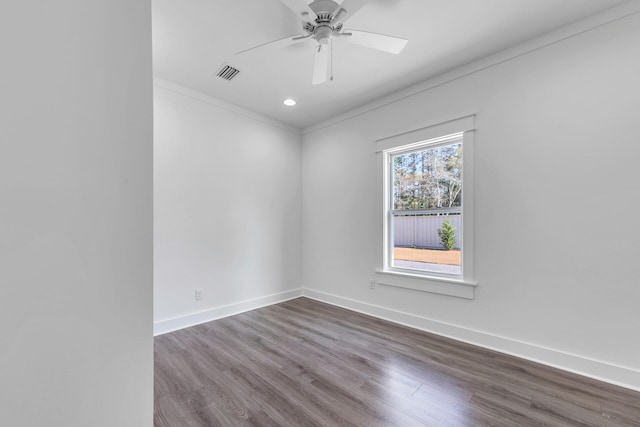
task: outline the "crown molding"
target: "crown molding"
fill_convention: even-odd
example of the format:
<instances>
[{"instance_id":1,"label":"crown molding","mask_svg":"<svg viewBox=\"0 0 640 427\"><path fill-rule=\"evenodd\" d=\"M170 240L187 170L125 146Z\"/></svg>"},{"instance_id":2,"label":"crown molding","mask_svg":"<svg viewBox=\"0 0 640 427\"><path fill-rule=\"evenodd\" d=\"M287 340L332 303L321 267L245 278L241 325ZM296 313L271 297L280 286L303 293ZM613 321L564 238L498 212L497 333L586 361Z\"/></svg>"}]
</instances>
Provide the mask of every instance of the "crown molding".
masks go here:
<instances>
[{"instance_id":1,"label":"crown molding","mask_svg":"<svg viewBox=\"0 0 640 427\"><path fill-rule=\"evenodd\" d=\"M310 134L347 120L381 108L388 105L430 90L453 81L487 69L571 38L575 37L592 30L612 23L633 15L640 13L640 0L631 0L627 2L601 12L538 37L480 59L429 79L425 81L376 100L334 117L302 129L302 135Z\"/></svg>"},{"instance_id":2,"label":"crown molding","mask_svg":"<svg viewBox=\"0 0 640 427\"><path fill-rule=\"evenodd\" d=\"M278 128L298 135L302 134L301 129L286 124L281 122L259 114L231 103L229 103L202 93L179 84L154 75L153 82L154 87L159 87L205 103L215 107L235 113L270 126Z\"/></svg>"}]
</instances>

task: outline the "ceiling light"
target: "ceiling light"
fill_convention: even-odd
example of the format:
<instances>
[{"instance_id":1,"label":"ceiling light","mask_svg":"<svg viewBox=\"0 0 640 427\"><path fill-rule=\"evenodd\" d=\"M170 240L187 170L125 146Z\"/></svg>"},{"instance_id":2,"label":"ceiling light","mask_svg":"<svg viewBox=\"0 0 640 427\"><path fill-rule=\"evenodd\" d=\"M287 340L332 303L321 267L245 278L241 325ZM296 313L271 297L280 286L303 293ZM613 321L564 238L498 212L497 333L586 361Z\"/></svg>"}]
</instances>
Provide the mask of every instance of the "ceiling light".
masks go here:
<instances>
[{"instance_id":1,"label":"ceiling light","mask_svg":"<svg viewBox=\"0 0 640 427\"><path fill-rule=\"evenodd\" d=\"M296 105L296 101L294 99L288 98L283 101L283 102L284 105L288 106L292 106Z\"/></svg>"}]
</instances>

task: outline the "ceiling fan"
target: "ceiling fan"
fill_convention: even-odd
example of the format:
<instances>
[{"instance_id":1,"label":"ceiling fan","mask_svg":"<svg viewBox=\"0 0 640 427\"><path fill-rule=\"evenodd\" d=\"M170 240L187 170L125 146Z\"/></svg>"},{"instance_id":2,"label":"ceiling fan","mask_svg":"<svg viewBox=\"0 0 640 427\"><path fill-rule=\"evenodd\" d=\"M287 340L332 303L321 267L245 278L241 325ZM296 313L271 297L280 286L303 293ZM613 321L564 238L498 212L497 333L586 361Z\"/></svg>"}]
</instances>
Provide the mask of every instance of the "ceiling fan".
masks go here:
<instances>
[{"instance_id":1,"label":"ceiling fan","mask_svg":"<svg viewBox=\"0 0 640 427\"><path fill-rule=\"evenodd\" d=\"M348 41L355 44L398 55L404 48L408 40L376 33L357 30L344 30L343 26L345 22L366 4L368 0L345 0L340 3L330 0L316 0L309 3L304 0L279 0L302 19L302 27L304 34L292 36L270 42L236 53L238 55L258 49L270 47L283 47L295 44L308 39L316 40L312 85L321 84L333 79L331 75L331 58L332 42L334 38Z\"/></svg>"}]
</instances>

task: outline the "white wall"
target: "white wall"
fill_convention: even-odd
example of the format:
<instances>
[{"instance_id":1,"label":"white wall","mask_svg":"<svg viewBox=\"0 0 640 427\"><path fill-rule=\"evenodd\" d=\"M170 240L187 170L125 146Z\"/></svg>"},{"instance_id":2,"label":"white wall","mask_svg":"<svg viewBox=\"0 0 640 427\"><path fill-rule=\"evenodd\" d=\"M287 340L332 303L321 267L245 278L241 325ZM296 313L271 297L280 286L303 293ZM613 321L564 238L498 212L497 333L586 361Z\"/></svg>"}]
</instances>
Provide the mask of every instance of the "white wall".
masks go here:
<instances>
[{"instance_id":1,"label":"white wall","mask_svg":"<svg viewBox=\"0 0 640 427\"><path fill-rule=\"evenodd\" d=\"M157 333L184 326L300 294L301 277L301 134L264 121L249 112L246 116L238 109L222 107L220 102L157 78L154 93L154 254L155 259L154 312ZM203 289L203 300L195 301L195 289ZM194 313L205 311L205 317L194 317ZM219 311L225 306L232 306L231 311ZM250 299L254 304L244 305Z\"/></svg>"},{"instance_id":2,"label":"white wall","mask_svg":"<svg viewBox=\"0 0 640 427\"><path fill-rule=\"evenodd\" d=\"M617 220L621 211L632 217L640 206L638 186L638 115L640 111L640 14L636 14L543 48L476 72L387 105L312 131L304 136L303 161L303 278L305 294L574 370L640 389L640 341L638 337L640 289L637 282L637 258L640 253L640 227L637 221ZM382 286L368 290L368 279L375 277L376 249L381 232L377 203L375 140L470 114L477 114L475 147L476 229L475 261L478 286L475 301ZM570 220L560 223L555 221L558 212Z\"/></svg>"},{"instance_id":3,"label":"white wall","mask_svg":"<svg viewBox=\"0 0 640 427\"><path fill-rule=\"evenodd\" d=\"M2 55L0 90L0 367L0 426L106 426L152 426L153 404L152 281L152 110L150 1L117 0L62 0L53 2L3 2L0 17L0 51Z\"/></svg>"}]
</instances>

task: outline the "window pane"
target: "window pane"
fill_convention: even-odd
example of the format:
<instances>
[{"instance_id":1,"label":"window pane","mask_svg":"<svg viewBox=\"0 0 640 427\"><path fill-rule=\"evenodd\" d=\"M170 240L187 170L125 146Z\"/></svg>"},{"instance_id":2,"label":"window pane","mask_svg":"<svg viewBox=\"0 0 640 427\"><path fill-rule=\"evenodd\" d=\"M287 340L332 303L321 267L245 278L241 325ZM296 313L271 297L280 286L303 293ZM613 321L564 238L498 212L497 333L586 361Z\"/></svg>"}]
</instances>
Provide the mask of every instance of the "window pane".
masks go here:
<instances>
[{"instance_id":1,"label":"window pane","mask_svg":"<svg viewBox=\"0 0 640 427\"><path fill-rule=\"evenodd\" d=\"M393 256L392 265L397 267L457 275L461 274L461 243L462 159L462 146L460 141L452 144L422 149L392 156L392 179L393 184L392 203Z\"/></svg>"}]
</instances>

